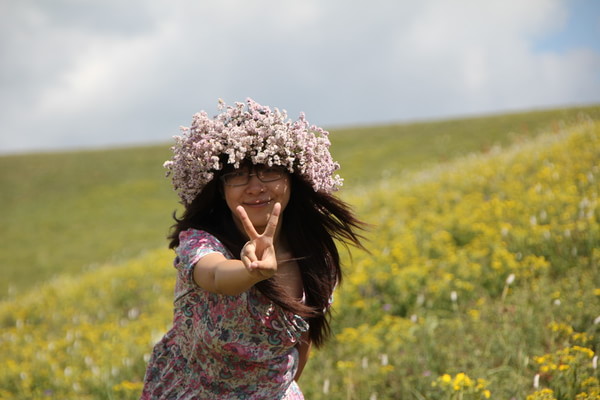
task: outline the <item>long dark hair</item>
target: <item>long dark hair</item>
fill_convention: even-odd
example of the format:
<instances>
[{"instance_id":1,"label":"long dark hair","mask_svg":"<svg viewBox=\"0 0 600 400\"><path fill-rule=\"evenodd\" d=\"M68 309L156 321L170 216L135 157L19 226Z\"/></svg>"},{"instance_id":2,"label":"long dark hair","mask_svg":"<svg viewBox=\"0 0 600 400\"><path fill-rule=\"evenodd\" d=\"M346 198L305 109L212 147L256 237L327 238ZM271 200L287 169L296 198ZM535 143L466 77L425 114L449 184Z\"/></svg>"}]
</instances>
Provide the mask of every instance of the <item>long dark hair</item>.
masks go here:
<instances>
[{"instance_id":1,"label":"long dark hair","mask_svg":"<svg viewBox=\"0 0 600 400\"><path fill-rule=\"evenodd\" d=\"M312 342L319 348L330 334L329 307L330 298L335 287L342 279L339 253L335 243L336 239L345 245L352 244L364 249L361 243L362 236L356 232L365 228L365 224L356 218L349 205L333 195L314 191L311 185L296 174L290 174L291 194L289 203L283 212L281 234L284 235L292 253L297 260L302 278L305 296L305 305L290 297L282 288L275 277L260 282L255 285L258 290L273 302L288 311L301 315L306 318L310 325L309 335ZM189 206L185 209L180 219L173 213L175 221L169 236L171 249L176 248L179 244L179 233L191 228L207 231L219 239L234 255L239 253L247 240L234 223L231 212L223 198L223 191L219 177L231 168L215 172L215 176Z\"/></svg>"}]
</instances>

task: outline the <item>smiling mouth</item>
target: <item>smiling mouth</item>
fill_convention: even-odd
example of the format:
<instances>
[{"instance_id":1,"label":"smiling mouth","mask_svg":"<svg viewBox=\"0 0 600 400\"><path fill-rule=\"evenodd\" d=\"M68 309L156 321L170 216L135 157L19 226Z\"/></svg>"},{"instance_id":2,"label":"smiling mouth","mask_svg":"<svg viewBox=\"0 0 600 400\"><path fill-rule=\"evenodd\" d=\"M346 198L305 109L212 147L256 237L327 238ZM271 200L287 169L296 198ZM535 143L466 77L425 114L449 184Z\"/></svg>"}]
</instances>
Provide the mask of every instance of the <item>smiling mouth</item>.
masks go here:
<instances>
[{"instance_id":1,"label":"smiling mouth","mask_svg":"<svg viewBox=\"0 0 600 400\"><path fill-rule=\"evenodd\" d=\"M264 200L258 200L246 202L243 203L244 206L255 207L259 207L263 206L268 205L270 204L272 200L271 199L268 199Z\"/></svg>"}]
</instances>

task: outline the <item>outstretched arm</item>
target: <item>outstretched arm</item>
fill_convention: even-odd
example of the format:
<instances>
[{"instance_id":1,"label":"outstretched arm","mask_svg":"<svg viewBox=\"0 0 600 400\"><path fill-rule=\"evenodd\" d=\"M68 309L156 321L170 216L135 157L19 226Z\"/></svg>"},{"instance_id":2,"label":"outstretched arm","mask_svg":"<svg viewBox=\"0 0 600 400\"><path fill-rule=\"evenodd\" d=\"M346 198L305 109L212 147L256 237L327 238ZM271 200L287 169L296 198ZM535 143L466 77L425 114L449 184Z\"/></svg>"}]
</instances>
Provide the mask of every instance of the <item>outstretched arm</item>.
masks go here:
<instances>
[{"instance_id":1,"label":"outstretched arm","mask_svg":"<svg viewBox=\"0 0 600 400\"><path fill-rule=\"evenodd\" d=\"M210 292L229 295L237 295L251 288L254 284L271 277L276 273L277 269L276 255L273 243L281 209L281 205L276 202L264 233L260 236L256 231L242 206L238 207L237 211L246 232L250 240L243 248L239 260L229 260L219 253L211 253L201 258L194 266L193 277L197 285Z\"/></svg>"},{"instance_id":2,"label":"outstretched arm","mask_svg":"<svg viewBox=\"0 0 600 400\"><path fill-rule=\"evenodd\" d=\"M193 273L194 280L197 285L210 292L234 296L240 294L249 289L255 284L264 279L248 270L241 260L232 260L226 259L221 253L212 253L203 257L196 263Z\"/></svg>"}]
</instances>

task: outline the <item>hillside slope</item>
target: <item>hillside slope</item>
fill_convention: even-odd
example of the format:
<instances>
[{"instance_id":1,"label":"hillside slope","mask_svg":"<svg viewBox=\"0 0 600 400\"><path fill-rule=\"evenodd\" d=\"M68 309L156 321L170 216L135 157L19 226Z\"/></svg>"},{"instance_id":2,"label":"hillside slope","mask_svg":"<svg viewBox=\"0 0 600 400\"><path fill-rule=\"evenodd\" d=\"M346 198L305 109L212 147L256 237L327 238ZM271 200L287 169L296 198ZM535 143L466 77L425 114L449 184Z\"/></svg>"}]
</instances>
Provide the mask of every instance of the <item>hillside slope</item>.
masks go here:
<instances>
[{"instance_id":1,"label":"hillside slope","mask_svg":"<svg viewBox=\"0 0 600 400\"><path fill-rule=\"evenodd\" d=\"M119 261L164 244L173 211L177 209L177 199L164 176L162 163L170 157L169 144L161 146L107 150L8 156L0 157L0 256L3 277L0 281L0 299L30 288L54 276L66 273L76 274L103 263ZM542 130L555 131L575 123L585 116L600 121L600 106L541 111L440 121L346 129L332 129L332 152L342 166L341 174L346 180L346 187L341 194L358 185L367 184L384 176L398 177L402 173L449 161L473 152L485 152L499 144L507 145L535 136Z\"/></svg>"},{"instance_id":2,"label":"hillside slope","mask_svg":"<svg viewBox=\"0 0 600 400\"><path fill-rule=\"evenodd\" d=\"M352 261L345 255L345 281L335 298L335 340L311 358L301 384L308 399L452 399L521 398L544 399L541 389L552 390L556 399L574 399L577 393L599 394L598 371L591 366L600 346L599 325L594 323L600 313L600 209L597 198L600 192L600 123L590 122L523 142L511 148L470 156L425 171L403 174L401 179L382 179L343 194L357 207L358 214L376 227L369 233L370 255L355 250ZM120 264L103 266L78 278L63 277L0 305L0 349L4 367L0 371L0 398L137 399L145 363L152 346L169 325L174 274L169 251L157 250ZM536 395L531 387L537 373L540 390Z\"/></svg>"}]
</instances>

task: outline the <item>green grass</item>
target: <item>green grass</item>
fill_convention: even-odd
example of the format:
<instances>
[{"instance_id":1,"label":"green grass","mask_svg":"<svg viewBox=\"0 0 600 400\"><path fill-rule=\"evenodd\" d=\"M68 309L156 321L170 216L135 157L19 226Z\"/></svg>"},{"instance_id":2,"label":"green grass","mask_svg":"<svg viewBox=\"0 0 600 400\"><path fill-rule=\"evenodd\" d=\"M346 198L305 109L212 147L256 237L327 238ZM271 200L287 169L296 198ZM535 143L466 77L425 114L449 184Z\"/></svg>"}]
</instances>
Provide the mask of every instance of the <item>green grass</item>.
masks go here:
<instances>
[{"instance_id":1,"label":"green grass","mask_svg":"<svg viewBox=\"0 0 600 400\"><path fill-rule=\"evenodd\" d=\"M0 264L6 277L0 285L2 296L6 295L9 284L17 289L25 289L61 273L77 273L98 263L124 259L136 255L142 250L162 245L171 220L169 216L178 204L165 179L160 162L168 157L168 145L164 147L14 156L0 158L0 183L4 189L0 195L0 203L3 211L0 220Z\"/></svg>"},{"instance_id":2,"label":"green grass","mask_svg":"<svg viewBox=\"0 0 600 400\"><path fill-rule=\"evenodd\" d=\"M600 124L572 129L568 135L550 132L506 150L459 160L405 176L406 180L382 180L350 196L360 213L377 227L370 236L371 256L356 252L345 282L336 298L335 342L312 360L320 367L308 371L309 398L361 399L376 395L382 399L484 399L489 389L492 399L524 399L532 390L533 377L539 373L541 387L551 388L558 400L574 399L577 393L599 394L598 371L592 368L592 356L600 351L600 326L594 322L600 315L600 211L597 200L600 189ZM461 373L471 378L471 385L459 386ZM331 395L325 397L321 389L327 380Z\"/></svg>"},{"instance_id":3,"label":"green grass","mask_svg":"<svg viewBox=\"0 0 600 400\"><path fill-rule=\"evenodd\" d=\"M60 274L75 274L106 262L127 259L145 250L164 245L172 214L178 207L178 201L164 175L162 163L170 157L169 143L162 146L76 152L5 156L0 157L0 209L0 264L4 273L0 285L0 299L23 291ZM346 178L346 188L362 185L384 176L399 177L402 172L446 162L472 152L486 152L495 146L518 142L545 130L555 130L578 121L585 115L595 119L600 118L600 106L552 110L441 121L335 130L331 135L333 155L342 165L341 175Z\"/></svg>"},{"instance_id":4,"label":"green grass","mask_svg":"<svg viewBox=\"0 0 600 400\"><path fill-rule=\"evenodd\" d=\"M312 355L300 382L306 397L315 400L401 399L416 400L428 399L463 400L477 399L580 400L600 398L600 373L592 364L600 349L600 230L600 122L582 122L564 130L549 130L500 150L496 149L367 182L345 190L342 195L355 206L359 215L376 227L368 233L370 254L354 250L352 260L344 253L345 281L335 294L334 340ZM174 276L171 251L161 248L75 276L70 273L0 304L0 399L137 399L148 354L171 322ZM533 389L534 376L538 375L540 390ZM360 164L371 154L356 155Z\"/></svg>"},{"instance_id":5,"label":"green grass","mask_svg":"<svg viewBox=\"0 0 600 400\"><path fill-rule=\"evenodd\" d=\"M523 141L536 136L541 132L556 132L568 126L587 118L600 119L600 106L587 107L506 114L437 121L411 123L407 124L346 129L332 132L332 153L342 166L340 173L346 180L350 187L358 183L368 183L375 178L399 176L403 171L412 171L447 162L470 153L487 153L496 146L505 146Z\"/></svg>"}]
</instances>

